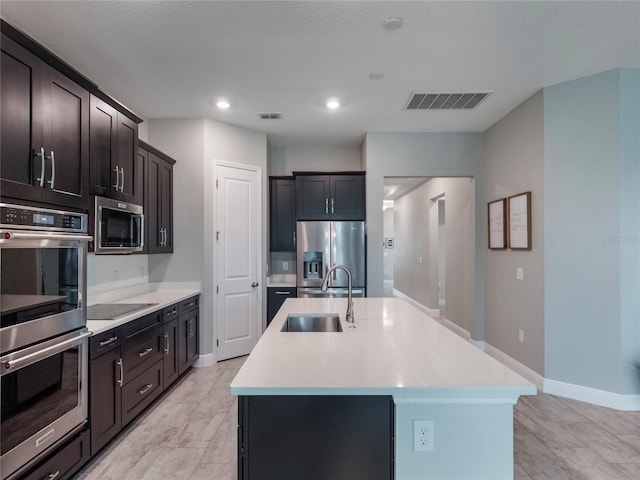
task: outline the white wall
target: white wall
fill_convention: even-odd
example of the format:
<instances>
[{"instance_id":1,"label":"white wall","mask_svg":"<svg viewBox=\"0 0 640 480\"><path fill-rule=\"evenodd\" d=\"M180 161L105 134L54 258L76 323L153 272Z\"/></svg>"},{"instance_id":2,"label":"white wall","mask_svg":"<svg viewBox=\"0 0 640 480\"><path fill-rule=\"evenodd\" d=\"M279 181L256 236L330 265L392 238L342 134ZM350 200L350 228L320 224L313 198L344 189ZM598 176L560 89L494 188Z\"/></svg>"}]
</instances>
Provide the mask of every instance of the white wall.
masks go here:
<instances>
[{"instance_id":1,"label":"white wall","mask_svg":"<svg viewBox=\"0 0 640 480\"><path fill-rule=\"evenodd\" d=\"M383 203L383 180L385 176L401 176L418 177L425 176L448 177L473 177L475 181L475 195L473 208L475 213L475 238L482 238L486 235L483 163L484 165L484 138L482 133L368 133L364 140L363 149L363 160L367 173L366 177L367 231L367 287L369 296L383 296L383 213L381 207ZM477 241L471 262L473 268L466 274L470 276L473 301L469 331L475 340L483 340L484 296L483 292L484 272L484 245Z\"/></svg>"},{"instance_id":2,"label":"white wall","mask_svg":"<svg viewBox=\"0 0 640 480\"><path fill-rule=\"evenodd\" d=\"M528 191L532 191L532 247L531 251L501 250L488 250L486 237L481 238L486 251L485 298L485 341L540 374L544 374L544 181L543 94L541 90L521 104L486 131L486 188L487 202ZM524 281L516 280L516 268L524 268ZM518 338L519 330L523 330L525 342L521 343Z\"/></svg>"},{"instance_id":3,"label":"white wall","mask_svg":"<svg viewBox=\"0 0 640 480\"><path fill-rule=\"evenodd\" d=\"M90 253L87 259L87 286L89 295L145 283L149 282L148 273L148 255L97 255Z\"/></svg>"},{"instance_id":4,"label":"white wall","mask_svg":"<svg viewBox=\"0 0 640 480\"><path fill-rule=\"evenodd\" d=\"M356 147L305 146L301 147L271 147L270 152L271 158L269 175L278 176L282 176L291 175L293 171L357 171L361 170L361 155L360 148Z\"/></svg>"}]
</instances>

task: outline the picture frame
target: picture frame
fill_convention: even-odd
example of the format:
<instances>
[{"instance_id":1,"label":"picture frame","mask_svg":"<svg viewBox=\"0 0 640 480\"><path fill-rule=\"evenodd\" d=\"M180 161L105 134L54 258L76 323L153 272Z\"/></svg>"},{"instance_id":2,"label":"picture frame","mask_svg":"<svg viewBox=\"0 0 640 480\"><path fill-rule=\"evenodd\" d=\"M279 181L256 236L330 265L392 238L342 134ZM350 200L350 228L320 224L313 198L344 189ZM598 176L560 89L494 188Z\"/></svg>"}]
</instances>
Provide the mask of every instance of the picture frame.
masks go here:
<instances>
[{"instance_id":1,"label":"picture frame","mask_svg":"<svg viewBox=\"0 0 640 480\"><path fill-rule=\"evenodd\" d=\"M531 204L531 192L524 192L519 194L508 197L509 241L509 248L513 250L531 250L532 246Z\"/></svg>"},{"instance_id":2,"label":"picture frame","mask_svg":"<svg viewBox=\"0 0 640 480\"><path fill-rule=\"evenodd\" d=\"M505 197L488 203L488 248L494 250L502 250L507 248L507 201Z\"/></svg>"}]
</instances>

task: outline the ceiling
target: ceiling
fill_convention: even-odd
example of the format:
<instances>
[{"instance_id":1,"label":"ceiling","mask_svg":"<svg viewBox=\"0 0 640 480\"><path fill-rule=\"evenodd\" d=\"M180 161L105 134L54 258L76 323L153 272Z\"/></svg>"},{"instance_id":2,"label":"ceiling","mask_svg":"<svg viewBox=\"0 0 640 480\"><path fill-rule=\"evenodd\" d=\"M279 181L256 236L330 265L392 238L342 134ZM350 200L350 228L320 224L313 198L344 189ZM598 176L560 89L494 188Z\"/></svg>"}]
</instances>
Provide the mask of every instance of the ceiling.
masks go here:
<instances>
[{"instance_id":1,"label":"ceiling","mask_svg":"<svg viewBox=\"0 0 640 480\"><path fill-rule=\"evenodd\" d=\"M430 177L384 177L384 200L396 200L417 188L432 178Z\"/></svg>"},{"instance_id":2,"label":"ceiling","mask_svg":"<svg viewBox=\"0 0 640 480\"><path fill-rule=\"evenodd\" d=\"M618 67L640 67L640 1L563 2L341 1L196 1L26 1L2 0L0 14L5 20L32 36L143 118L206 117L267 133L272 146L359 146L365 132L384 131L438 132L455 131L483 131L540 88ZM403 110L413 92L494 92L473 110ZM401 29L383 29L383 20L395 16L405 20ZM339 97L342 107L330 112L325 105L327 97ZM258 112L281 112L281 120L260 120ZM214 105L219 98L227 99L232 107L222 112ZM384 72L383 79L369 79L371 72Z\"/></svg>"}]
</instances>

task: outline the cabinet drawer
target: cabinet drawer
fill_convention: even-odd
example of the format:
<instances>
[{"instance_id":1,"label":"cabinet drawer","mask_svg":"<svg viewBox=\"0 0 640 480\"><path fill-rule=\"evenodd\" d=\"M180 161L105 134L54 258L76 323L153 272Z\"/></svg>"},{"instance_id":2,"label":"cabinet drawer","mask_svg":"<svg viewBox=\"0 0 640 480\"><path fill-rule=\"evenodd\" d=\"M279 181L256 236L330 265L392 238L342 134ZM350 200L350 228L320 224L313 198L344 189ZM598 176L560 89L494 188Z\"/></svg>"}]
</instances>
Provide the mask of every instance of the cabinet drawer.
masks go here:
<instances>
[{"instance_id":1,"label":"cabinet drawer","mask_svg":"<svg viewBox=\"0 0 640 480\"><path fill-rule=\"evenodd\" d=\"M179 310L180 314L184 313L193 309L198 308L199 302L199 296L195 296L181 302L180 302L179 306Z\"/></svg>"},{"instance_id":2,"label":"cabinet drawer","mask_svg":"<svg viewBox=\"0 0 640 480\"><path fill-rule=\"evenodd\" d=\"M162 360L153 365L136 377L130 381L122 389L122 424L123 428L127 424L160 395L162 391L163 379L163 364Z\"/></svg>"},{"instance_id":3,"label":"cabinet drawer","mask_svg":"<svg viewBox=\"0 0 640 480\"><path fill-rule=\"evenodd\" d=\"M90 359L92 360L107 352L119 347L122 341L120 328L115 328L91 337L89 342L90 346Z\"/></svg>"},{"instance_id":4,"label":"cabinet drawer","mask_svg":"<svg viewBox=\"0 0 640 480\"><path fill-rule=\"evenodd\" d=\"M122 326L122 333L125 341L128 341L134 337L150 330L162 324L162 319L161 312L158 311L128 323Z\"/></svg>"},{"instance_id":5,"label":"cabinet drawer","mask_svg":"<svg viewBox=\"0 0 640 480\"><path fill-rule=\"evenodd\" d=\"M163 354L164 342L163 327L160 325L146 334L137 336L132 339L125 342L122 349L122 358L124 374L124 383L126 384L139 373L150 365L162 359Z\"/></svg>"},{"instance_id":6,"label":"cabinet drawer","mask_svg":"<svg viewBox=\"0 0 640 480\"><path fill-rule=\"evenodd\" d=\"M179 306L178 304L174 304L174 305L164 308L162 312L163 322L164 323L171 321L177 318L178 318L179 310Z\"/></svg>"},{"instance_id":7,"label":"cabinet drawer","mask_svg":"<svg viewBox=\"0 0 640 480\"><path fill-rule=\"evenodd\" d=\"M54 478L57 480L63 480L71 478L74 473L89 459L89 431L85 430L65 445L58 449L39 466L24 476L19 480L40 480Z\"/></svg>"},{"instance_id":8,"label":"cabinet drawer","mask_svg":"<svg viewBox=\"0 0 640 480\"><path fill-rule=\"evenodd\" d=\"M297 294L297 287L268 287L267 290L268 296L274 298L295 298Z\"/></svg>"}]
</instances>

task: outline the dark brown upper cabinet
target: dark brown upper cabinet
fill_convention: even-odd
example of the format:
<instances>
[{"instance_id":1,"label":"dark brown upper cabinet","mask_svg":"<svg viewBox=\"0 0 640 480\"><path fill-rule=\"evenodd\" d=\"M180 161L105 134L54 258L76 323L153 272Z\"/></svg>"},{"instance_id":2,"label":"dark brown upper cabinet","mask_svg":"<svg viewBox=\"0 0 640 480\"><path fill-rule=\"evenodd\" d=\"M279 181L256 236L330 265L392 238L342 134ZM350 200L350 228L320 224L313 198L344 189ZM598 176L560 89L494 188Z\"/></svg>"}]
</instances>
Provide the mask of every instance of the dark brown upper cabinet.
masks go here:
<instances>
[{"instance_id":1,"label":"dark brown upper cabinet","mask_svg":"<svg viewBox=\"0 0 640 480\"><path fill-rule=\"evenodd\" d=\"M270 251L296 251L296 196L295 194L296 190L295 179L292 177L270 177Z\"/></svg>"},{"instance_id":2,"label":"dark brown upper cabinet","mask_svg":"<svg viewBox=\"0 0 640 480\"><path fill-rule=\"evenodd\" d=\"M296 178L297 204L297 220L365 220L365 178L363 173L336 174L313 174L309 175L297 173Z\"/></svg>"},{"instance_id":3,"label":"dark brown upper cabinet","mask_svg":"<svg viewBox=\"0 0 640 480\"><path fill-rule=\"evenodd\" d=\"M138 127L137 123L104 101L92 95L91 100L90 130L91 172L91 193L97 195L140 205L144 202L143 164L139 161L138 150Z\"/></svg>"},{"instance_id":4,"label":"dark brown upper cabinet","mask_svg":"<svg viewBox=\"0 0 640 480\"><path fill-rule=\"evenodd\" d=\"M145 159L145 192L144 196L145 228L145 252L150 254L157 253L173 253L173 167L175 160L144 142L139 141L139 156Z\"/></svg>"},{"instance_id":5,"label":"dark brown upper cabinet","mask_svg":"<svg viewBox=\"0 0 640 480\"><path fill-rule=\"evenodd\" d=\"M0 156L0 187L4 198L30 201L87 210L89 206L89 110L90 95L88 91L3 34L1 43L0 92L2 107L0 114L0 134L2 138Z\"/></svg>"}]
</instances>

